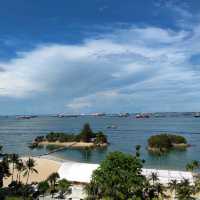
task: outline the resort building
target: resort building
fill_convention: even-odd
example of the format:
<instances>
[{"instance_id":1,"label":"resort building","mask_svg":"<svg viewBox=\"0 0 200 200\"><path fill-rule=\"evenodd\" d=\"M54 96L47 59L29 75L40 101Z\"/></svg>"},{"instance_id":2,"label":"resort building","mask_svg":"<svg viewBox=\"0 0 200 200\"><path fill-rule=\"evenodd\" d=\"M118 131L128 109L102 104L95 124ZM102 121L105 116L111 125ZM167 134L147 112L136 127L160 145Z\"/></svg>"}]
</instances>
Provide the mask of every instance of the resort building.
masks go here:
<instances>
[{"instance_id":1,"label":"resort building","mask_svg":"<svg viewBox=\"0 0 200 200\"><path fill-rule=\"evenodd\" d=\"M64 178L70 181L70 182L77 183L86 184L90 182L92 175L93 171L99 167L99 165L97 164L80 163L78 162L69 161L62 163L62 164L58 171L59 174L61 179ZM143 175L147 177L147 178L151 176L152 173L156 173L159 179L159 182L165 185L166 185L172 180L176 180L179 182L184 179L188 179L192 185L194 182L193 177L191 172L182 171L153 169L149 169L143 168L142 173Z\"/></svg>"}]
</instances>

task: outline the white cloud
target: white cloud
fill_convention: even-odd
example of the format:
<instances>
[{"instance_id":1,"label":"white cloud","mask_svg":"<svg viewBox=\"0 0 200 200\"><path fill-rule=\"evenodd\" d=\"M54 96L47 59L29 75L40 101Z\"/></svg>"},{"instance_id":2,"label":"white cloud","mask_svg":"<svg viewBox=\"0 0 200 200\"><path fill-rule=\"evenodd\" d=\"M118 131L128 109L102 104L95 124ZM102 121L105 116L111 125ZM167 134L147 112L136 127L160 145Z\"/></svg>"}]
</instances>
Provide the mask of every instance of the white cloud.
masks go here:
<instances>
[{"instance_id":1,"label":"white cloud","mask_svg":"<svg viewBox=\"0 0 200 200\"><path fill-rule=\"evenodd\" d=\"M100 109L95 111L101 112L104 106L105 107L108 103L109 107L113 102L114 100L115 102L118 96L119 95L117 90L108 90L110 91L96 92L98 93L89 94L88 96L80 97L74 99L69 103L65 106L67 107L69 111L79 113L84 109L85 111L90 112L94 109L92 108ZM100 104L101 109L97 108L99 107Z\"/></svg>"},{"instance_id":2,"label":"white cloud","mask_svg":"<svg viewBox=\"0 0 200 200\"><path fill-rule=\"evenodd\" d=\"M91 101L84 98L78 98L73 100L71 102L65 106L69 107L68 108L74 111L80 112L79 111L84 108L88 108L92 106L92 103L90 102Z\"/></svg>"},{"instance_id":3,"label":"white cloud","mask_svg":"<svg viewBox=\"0 0 200 200\"><path fill-rule=\"evenodd\" d=\"M169 102L173 105L172 98L175 104L181 100L177 95L178 93L182 99L188 97L193 98L195 92L200 86L200 70L194 69L189 57L195 54L200 54L200 45L198 42L200 38L200 29L197 25L190 31L181 30L177 32L173 30L147 26L141 28L133 26L127 29L114 31L110 34L102 35L97 39L93 38L85 39L82 44L72 45L60 45L56 44L46 45L41 45L32 51L26 52L19 52L17 58L13 58L8 62L0 62L0 89L0 96L26 98L34 95L49 94L66 100L66 108L70 110L80 111L86 109L90 109L97 108L101 109L115 106L125 110L129 105L133 107L137 104L144 107L148 105L149 99L165 103ZM185 92L181 92L185 89Z\"/></svg>"}]
</instances>

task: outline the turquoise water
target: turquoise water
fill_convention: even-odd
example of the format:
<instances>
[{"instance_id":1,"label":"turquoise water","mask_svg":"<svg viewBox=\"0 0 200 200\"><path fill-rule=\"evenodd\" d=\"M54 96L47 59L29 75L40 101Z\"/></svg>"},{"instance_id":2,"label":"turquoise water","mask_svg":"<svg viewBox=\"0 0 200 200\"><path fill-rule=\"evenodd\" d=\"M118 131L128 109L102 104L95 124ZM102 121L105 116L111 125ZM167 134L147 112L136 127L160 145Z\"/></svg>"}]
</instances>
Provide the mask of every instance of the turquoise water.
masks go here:
<instances>
[{"instance_id":1,"label":"turquoise water","mask_svg":"<svg viewBox=\"0 0 200 200\"><path fill-rule=\"evenodd\" d=\"M146 160L146 167L173 169L184 169L187 162L195 159L200 161L200 118L186 117L148 118L150 119L135 119L132 117L125 118L111 117L85 117L69 118L41 117L25 120L18 120L13 117L4 118L0 116L0 142L4 147L4 152L15 152L21 155L33 154L38 155L47 151L44 149L30 151L26 144L30 143L37 135L44 135L50 131L58 131L78 133L82 127L84 123L89 122L93 130L98 131L102 131L107 134L110 144L107 149L98 149L90 151L80 150L66 150L55 154L63 158L79 161L96 163L102 161L108 152L117 150L133 154L135 146L139 143L142 147L141 152L141 157ZM159 157L149 154L146 149L148 136L160 132L169 132L178 133L186 137L188 141L192 146L185 151L173 151L166 155ZM108 125L116 125L118 129L107 129Z\"/></svg>"}]
</instances>

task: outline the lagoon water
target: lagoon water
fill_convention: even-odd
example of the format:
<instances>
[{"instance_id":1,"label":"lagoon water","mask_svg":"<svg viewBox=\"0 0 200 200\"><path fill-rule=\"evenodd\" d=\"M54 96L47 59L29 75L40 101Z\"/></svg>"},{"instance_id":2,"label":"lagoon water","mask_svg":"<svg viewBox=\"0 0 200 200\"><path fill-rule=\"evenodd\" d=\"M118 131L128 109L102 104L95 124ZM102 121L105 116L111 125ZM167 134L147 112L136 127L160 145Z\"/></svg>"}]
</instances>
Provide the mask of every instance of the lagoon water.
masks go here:
<instances>
[{"instance_id":1,"label":"lagoon water","mask_svg":"<svg viewBox=\"0 0 200 200\"><path fill-rule=\"evenodd\" d=\"M0 142L4 147L4 152L13 152L18 153L21 155L28 155L30 154L39 155L47 151L45 149L33 150L34 151L29 150L28 145L36 136L45 134L51 131L57 131L73 133L78 133L81 129L84 123L89 122L93 130L98 131L102 131L107 134L110 145L105 149L98 149L89 151L83 150L74 150L70 149L59 152L54 155L67 159L85 162L99 163L105 157L108 152L117 150L133 154L134 154L136 144L142 145L141 152L141 157L146 160L145 166L151 168L178 169L184 169L187 162L194 160L200 160L200 118L188 117L173 117L159 118L135 119L132 117L123 118L115 117L98 117L86 116L74 118L65 118L47 117L41 116L41 117L24 120L20 120L13 117L0 117ZM148 136L161 132L168 132L177 133L186 137L188 141L192 146L185 151L173 151L160 157L149 154L146 149ZM108 129L108 125L116 125L117 129Z\"/></svg>"}]
</instances>

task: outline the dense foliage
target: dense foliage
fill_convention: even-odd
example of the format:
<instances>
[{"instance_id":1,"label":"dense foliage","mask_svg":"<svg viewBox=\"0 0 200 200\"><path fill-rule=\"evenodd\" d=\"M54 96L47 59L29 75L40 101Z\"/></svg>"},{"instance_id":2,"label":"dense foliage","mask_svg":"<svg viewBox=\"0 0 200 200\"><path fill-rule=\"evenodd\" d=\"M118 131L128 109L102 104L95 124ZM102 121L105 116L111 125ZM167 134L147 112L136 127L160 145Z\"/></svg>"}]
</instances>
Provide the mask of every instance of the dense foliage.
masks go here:
<instances>
[{"instance_id":1,"label":"dense foliage","mask_svg":"<svg viewBox=\"0 0 200 200\"><path fill-rule=\"evenodd\" d=\"M181 182L177 184L176 195L177 199L180 200L193 200L196 198L193 198L193 196L196 192L195 191L195 187L192 185L190 183L187 179L183 180Z\"/></svg>"},{"instance_id":2,"label":"dense foliage","mask_svg":"<svg viewBox=\"0 0 200 200\"><path fill-rule=\"evenodd\" d=\"M3 187L3 179L10 176L11 174L9 168L9 164L6 158L2 158L4 159L0 162L0 188Z\"/></svg>"},{"instance_id":3,"label":"dense foliage","mask_svg":"<svg viewBox=\"0 0 200 200\"><path fill-rule=\"evenodd\" d=\"M158 135L154 135L152 136L148 139L148 144L149 148L164 149L170 149L174 147L175 147L175 145L183 144L187 144L187 143L186 139L182 136L178 135L166 134L162 134Z\"/></svg>"},{"instance_id":4,"label":"dense foliage","mask_svg":"<svg viewBox=\"0 0 200 200\"><path fill-rule=\"evenodd\" d=\"M52 132L48 133L45 137L43 136L39 136L35 138L35 144L37 144L44 141L53 142L93 142L97 144L100 144L107 143L107 139L106 135L105 135L101 132L94 133L90 127L90 125L89 124L85 124L83 128L79 134L73 134L58 132ZM34 147L33 145L32 147Z\"/></svg>"},{"instance_id":5,"label":"dense foliage","mask_svg":"<svg viewBox=\"0 0 200 200\"><path fill-rule=\"evenodd\" d=\"M199 170L200 166L200 162L196 160L195 160L191 161L191 162L186 164L186 167L185 167L187 171L193 172L194 171Z\"/></svg>"},{"instance_id":6,"label":"dense foliage","mask_svg":"<svg viewBox=\"0 0 200 200\"><path fill-rule=\"evenodd\" d=\"M53 198L55 191L59 194L60 198L62 198L65 192L71 190L69 190L70 184L66 179L59 179L59 177L58 173L53 173L45 180L39 183L33 183L31 180L30 175L33 173L39 173L35 168L36 164L34 159L29 157L27 160L23 160L16 154L5 154L0 162L0 200L20 200L24 199L29 200L38 199L39 195L51 194ZM3 182L5 178L7 178L10 177L10 184L6 187L2 187L4 186ZM23 183L21 180L20 176L24 176L26 179ZM16 175L18 176L14 176L14 172Z\"/></svg>"},{"instance_id":7,"label":"dense foliage","mask_svg":"<svg viewBox=\"0 0 200 200\"><path fill-rule=\"evenodd\" d=\"M144 176L141 174L142 170L142 160L140 160L138 156L134 156L126 154L119 152L113 152L108 155L106 159L102 162L100 166L93 174L91 182L86 188L87 193L88 195L88 199L94 200L103 199L116 199L120 200L129 199L133 199L137 197L142 197L142 193L144 185L146 180Z\"/></svg>"}]
</instances>

